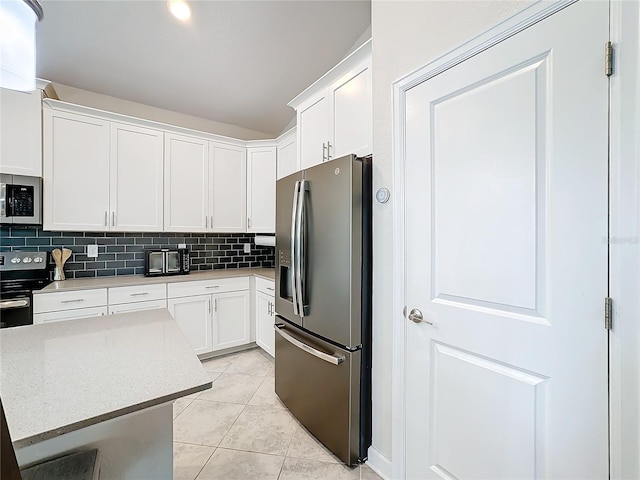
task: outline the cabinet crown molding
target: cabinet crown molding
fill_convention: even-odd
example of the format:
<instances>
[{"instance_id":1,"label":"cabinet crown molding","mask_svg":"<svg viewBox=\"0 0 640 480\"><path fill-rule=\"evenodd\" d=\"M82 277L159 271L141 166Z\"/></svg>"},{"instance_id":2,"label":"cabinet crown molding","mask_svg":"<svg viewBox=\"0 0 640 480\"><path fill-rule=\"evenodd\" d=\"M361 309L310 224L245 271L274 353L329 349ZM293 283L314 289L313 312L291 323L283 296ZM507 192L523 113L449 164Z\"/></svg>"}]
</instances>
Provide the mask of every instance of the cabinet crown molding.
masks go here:
<instances>
[{"instance_id":1,"label":"cabinet crown molding","mask_svg":"<svg viewBox=\"0 0 640 480\"><path fill-rule=\"evenodd\" d=\"M234 138L172 125L113 112L111 112L86 106L48 98L43 99L43 107L58 111L68 112L100 118L105 120L145 127L162 131L166 133L172 133L204 139L209 141L242 147L259 146L276 146L276 140L242 140Z\"/></svg>"},{"instance_id":2,"label":"cabinet crown molding","mask_svg":"<svg viewBox=\"0 0 640 480\"><path fill-rule=\"evenodd\" d=\"M297 96L288 103L289 106L298 111L298 107L319 91L328 87L343 75L351 70L371 56L372 52L372 40L370 39L354 51Z\"/></svg>"}]
</instances>

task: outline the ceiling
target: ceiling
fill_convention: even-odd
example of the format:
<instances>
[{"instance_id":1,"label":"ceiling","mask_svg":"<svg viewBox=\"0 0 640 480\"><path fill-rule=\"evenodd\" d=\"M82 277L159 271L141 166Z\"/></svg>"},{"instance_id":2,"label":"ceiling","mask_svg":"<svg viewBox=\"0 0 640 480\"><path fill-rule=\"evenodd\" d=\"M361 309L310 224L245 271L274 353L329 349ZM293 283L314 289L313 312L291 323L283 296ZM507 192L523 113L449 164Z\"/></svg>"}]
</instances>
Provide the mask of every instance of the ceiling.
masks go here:
<instances>
[{"instance_id":1,"label":"ceiling","mask_svg":"<svg viewBox=\"0 0 640 480\"><path fill-rule=\"evenodd\" d=\"M343 58L371 25L371 5L369 0L235 1L191 0L192 18L184 24L170 15L165 0L81 0L75 1L41 0L45 17L37 26L37 76L55 82L127 100L275 135L279 135L294 117L294 111L286 104Z\"/></svg>"}]
</instances>

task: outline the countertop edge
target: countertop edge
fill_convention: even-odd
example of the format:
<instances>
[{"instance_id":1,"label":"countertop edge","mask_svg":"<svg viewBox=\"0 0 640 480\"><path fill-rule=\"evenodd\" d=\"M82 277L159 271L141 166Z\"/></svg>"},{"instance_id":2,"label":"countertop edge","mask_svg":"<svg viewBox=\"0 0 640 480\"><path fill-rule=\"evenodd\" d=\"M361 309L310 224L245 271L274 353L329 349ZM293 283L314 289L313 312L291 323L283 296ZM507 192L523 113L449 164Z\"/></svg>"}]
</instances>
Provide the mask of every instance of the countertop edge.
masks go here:
<instances>
[{"instance_id":1,"label":"countertop edge","mask_svg":"<svg viewBox=\"0 0 640 480\"><path fill-rule=\"evenodd\" d=\"M222 271L218 270L201 272L193 272L187 275L175 275L146 277L142 275L136 275L101 277L96 277L84 279L70 279L62 281L55 281L40 290L32 292L36 295L43 295L55 293L79 291L106 288L114 288L176 283L245 277L256 277L271 281L275 281L275 269L271 268L253 268L251 269L239 269L232 271ZM268 273L260 270L268 270ZM85 286L80 282L86 282ZM68 282L73 282L70 286Z\"/></svg>"},{"instance_id":2,"label":"countertop edge","mask_svg":"<svg viewBox=\"0 0 640 480\"><path fill-rule=\"evenodd\" d=\"M181 391L159 397L155 399L146 401L82 420L59 428L16 440L12 442L15 449L23 448L69 433L106 421L166 403L191 394L206 390L212 387L212 381Z\"/></svg>"}]
</instances>

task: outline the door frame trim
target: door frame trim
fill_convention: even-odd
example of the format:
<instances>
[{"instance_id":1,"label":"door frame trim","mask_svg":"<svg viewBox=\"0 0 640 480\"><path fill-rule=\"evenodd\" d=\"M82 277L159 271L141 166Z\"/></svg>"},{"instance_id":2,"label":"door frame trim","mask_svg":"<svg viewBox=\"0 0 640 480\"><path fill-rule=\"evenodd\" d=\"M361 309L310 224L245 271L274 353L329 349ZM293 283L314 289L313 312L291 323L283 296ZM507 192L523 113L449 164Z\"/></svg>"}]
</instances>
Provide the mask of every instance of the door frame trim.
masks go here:
<instances>
[{"instance_id":1,"label":"door frame trim","mask_svg":"<svg viewBox=\"0 0 640 480\"><path fill-rule=\"evenodd\" d=\"M405 207L405 136L406 94L408 90L503 41L576 2L577 0L539 0L503 21L427 64L393 82L392 87L392 184L396 194L393 211L393 295L392 306L393 310L392 399L392 478L406 478L406 408L405 387L406 322L402 313L405 306L405 224L406 220Z\"/></svg>"}]
</instances>

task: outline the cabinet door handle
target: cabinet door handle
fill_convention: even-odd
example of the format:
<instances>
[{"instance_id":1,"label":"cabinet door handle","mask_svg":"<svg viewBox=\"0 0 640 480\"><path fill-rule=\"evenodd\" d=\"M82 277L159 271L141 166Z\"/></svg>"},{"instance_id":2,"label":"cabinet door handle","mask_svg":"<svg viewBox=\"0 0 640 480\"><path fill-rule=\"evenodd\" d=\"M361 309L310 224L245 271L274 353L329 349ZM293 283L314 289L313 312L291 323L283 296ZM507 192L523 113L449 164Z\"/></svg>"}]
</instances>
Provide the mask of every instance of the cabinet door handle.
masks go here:
<instances>
[{"instance_id":1,"label":"cabinet door handle","mask_svg":"<svg viewBox=\"0 0 640 480\"><path fill-rule=\"evenodd\" d=\"M115 211L113 211L112 214L112 220L111 225L114 226L115 226Z\"/></svg>"},{"instance_id":2,"label":"cabinet door handle","mask_svg":"<svg viewBox=\"0 0 640 480\"><path fill-rule=\"evenodd\" d=\"M217 299L214 299L214 312L217 312Z\"/></svg>"},{"instance_id":3,"label":"cabinet door handle","mask_svg":"<svg viewBox=\"0 0 640 480\"><path fill-rule=\"evenodd\" d=\"M108 211L105 211L104 220L104 226L108 226Z\"/></svg>"},{"instance_id":4,"label":"cabinet door handle","mask_svg":"<svg viewBox=\"0 0 640 480\"><path fill-rule=\"evenodd\" d=\"M211 300L208 300L207 302L208 308L208 312L211 313Z\"/></svg>"},{"instance_id":5,"label":"cabinet door handle","mask_svg":"<svg viewBox=\"0 0 640 480\"><path fill-rule=\"evenodd\" d=\"M322 161L324 162L327 158L328 154L327 156L328 149L325 143L323 141L323 146Z\"/></svg>"},{"instance_id":6,"label":"cabinet door handle","mask_svg":"<svg viewBox=\"0 0 640 480\"><path fill-rule=\"evenodd\" d=\"M268 314L270 317L271 313L271 302L268 302Z\"/></svg>"},{"instance_id":7,"label":"cabinet door handle","mask_svg":"<svg viewBox=\"0 0 640 480\"><path fill-rule=\"evenodd\" d=\"M205 227L207 230L209 226L208 221L208 216L205 215Z\"/></svg>"},{"instance_id":8,"label":"cabinet door handle","mask_svg":"<svg viewBox=\"0 0 640 480\"><path fill-rule=\"evenodd\" d=\"M330 160L332 158L331 155L330 151L331 145L329 141L327 141L327 160Z\"/></svg>"},{"instance_id":9,"label":"cabinet door handle","mask_svg":"<svg viewBox=\"0 0 640 480\"><path fill-rule=\"evenodd\" d=\"M214 225L213 219L213 215L211 215L210 218L210 223L212 229Z\"/></svg>"},{"instance_id":10,"label":"cabinet door handle","mask_svg":"<svg viewBox=\"0 0 640 480\"><path fill-rule=\"evenodd\" d=\"M251 228L251 221L249 217L247 217L247 228Z\"/></svg>"}]
</instances>

